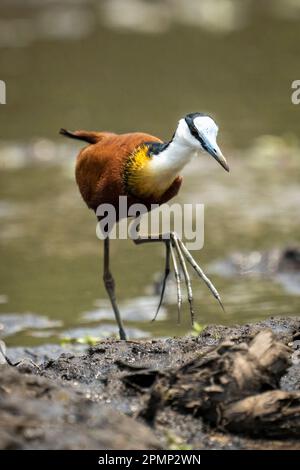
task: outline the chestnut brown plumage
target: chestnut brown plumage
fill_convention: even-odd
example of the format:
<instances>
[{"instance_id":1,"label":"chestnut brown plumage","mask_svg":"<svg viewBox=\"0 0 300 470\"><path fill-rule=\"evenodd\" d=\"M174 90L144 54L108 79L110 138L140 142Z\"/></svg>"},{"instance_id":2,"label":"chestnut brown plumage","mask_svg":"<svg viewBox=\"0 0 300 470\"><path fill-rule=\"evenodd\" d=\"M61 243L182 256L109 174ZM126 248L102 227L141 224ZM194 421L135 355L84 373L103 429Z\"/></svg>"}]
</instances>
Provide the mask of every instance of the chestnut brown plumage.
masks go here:
<instances>
[{"instance_id":1,"label":"chestnut brown plumage","mask_svg":"<svg viewBox=\"0 0 300 470\"><path fill-rule=\"evenodd\" d=\"M143 133L131 133L120 135L107 132L97 132L77 131L73 133L64 130L60 130L62 134L81 140L86 141L94 145L90 145L81 150L77 158L75 174L77 183L82 196L88 207L96 211L100 204L108 203L114 205L117 211L118 209L119 196L128 196L128 207L135 203L143 203L150 209L151 204L163 204L175 196L179 191L182 181L182 176L176 177L169 188L160 196L146 196L137 198L127 192L124 182L123 174L127 159L134 154L135 150L146 142L157 142L162 143L161 140L151 135Z\"/></svg>"}]
</instances>

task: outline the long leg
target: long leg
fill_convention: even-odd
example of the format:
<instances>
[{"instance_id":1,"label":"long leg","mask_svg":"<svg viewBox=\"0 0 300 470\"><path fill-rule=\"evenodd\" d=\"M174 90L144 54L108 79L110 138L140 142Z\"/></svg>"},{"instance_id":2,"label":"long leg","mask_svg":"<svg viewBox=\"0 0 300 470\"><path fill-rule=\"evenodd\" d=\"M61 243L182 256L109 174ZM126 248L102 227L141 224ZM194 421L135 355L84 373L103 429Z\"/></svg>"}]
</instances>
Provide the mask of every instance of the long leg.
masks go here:
<instances>
[{"instance_id":1,"label":"long leg","mask_svg":"<svg viewBox=\"0 0 300 470\"><path fill-rule=\"evenodd\" d=\"M174 248L178 257L181 267L183 271L188 294L188 298L190 305L190 309L192 324L194 320L193 297L190 279L186 266L185 259L188 261L197 273L200 278L204 281L214 296L218 301L223 310L225 310L218 292L212 283L194 259L176 233L172 232L168 234L160 234L153 238L152 236L140 237L133 240L137 244L152 242L166 242L166 240L171 240L171 251L173 262L173 265L175 257L172 248ZM180 313L181 300L180 279L178 269L176 269L174 264L174 268L177 285L177 296L178 312ZM159 306L160 308L163 298L164 290L165 290L163 285L162 294L160 300ZM164 284L166 280L166 277L164 277ZM158 312L157 310L155 317L156 318Z\"/></svg>"},{"instance_id":2,"label":"long leg","mask_svg":"<svg viewBox=\"0 0 300 470\"><path fill-rule=\"evenodd\" d=\"M153 319L152 322L156 319L163 300L164 294L165 292L166 282L170 272L170 251L171 253L170 243L171 243L169 234L164 235L159 233L155 238L150 235L148 236L140 236L137 238L133 239L134 243L138 245L145 243L155 243L153 242L165 243L166 249L166 258L165 269L162 288L160 298L159 304ZM139 231L139 226L138 229Z\"/></svg>"},{"instance_id":3,"label":"long leg","mask_svg":"<svg viewBox=\"0 0 300 470\"><path fill-rule=\"evenodd\" d=\"M177 255L183 272L187 289L189 305L190 305L191 321L193 325L194 321L193 295L192 291L190 277L186 265L185 260L182 254L181 249L178 243L178 238L175 233L172 232L167 234L160 234L153 238L152 239L151 235L144 237L140 237L134 240L135 244L140 244L150 242L162 242L166 243L166 265L165 272L159 305L155 315L154 320L156 319L159 309L162 303L165 290L166 281L170 270L170 240L175 250ZM181 299L181 294L177 289L178 298L177 296L178 314L178 319L180 315ZM176 276L176 270L174 266L175 274ZM177 288L178 290L178 280L177 282Z\"/></svg>"},{"instance_id":4,"label":"long leg","mask_svg":"<svg viewBox=\"0 0 300 470\"><path fill-rule=\"evenodd\" d=\"M161 291L160 300L155 314L152 320L153 321L155 321L159 312L164 296L166 285L167 279L169 275L170 271L170 248L171 250L170 240L165 240L166 252L166 256L165 269L162 287Z\"/></svg>"},{"instance_id":5,"label":"long leg","mask_svg":"<svg viewBox=\"0 0 300 470\"><path fill-rule=\"evenodd\" d=\"M181 281L180 272L179 272L176 258L172 244L170 244L171 255L173 264L175 277L177 290L177 304L178 314L177 321L179 325L180 323L180 317L182 301L181 287L180 285Z\"/></svg>"},{"instance_id":6,"label":"long leg","mask_svg":"<svg viewBox=\"0 0 300 470\"><path fill-rule=\"evenodd\" d=\"M120 340L126 340L126 334L123 325L120 313L116 302L115 291L115 282L110 271L109 264L109 237L107 236L104 240L104 270L103 279L107 292L109 296L114 313L119 329Z\"/></svg>"},{"instance_id":7,"label":"long leg","mask_svg":"<svg viewBox=\"0 0 300 470\"><path fill-rule=\"evenodd\" d=\"M186 265L184 258L182 254L178 240L179 240L175 233L171 233L172 241L174 247L178 255L179 260L184 276L186 284L188 296L188 299L190 307L191 320L192 326L194 323L194 314L193 299L193 295L190 278Z\"/></svg>"},{"instance_id":8,"label":"long leg","mask_svg":"<svg viewBox=\"0 0 300 470\"><path fill-rule=\"evenodd\" d=\"M225 311L224 307L221 301L220 295L209 278L208 278L192 256L191 254L180 239L178 239L178 242L183 253L186 259L191 265L197 273L199 276L205 283L214 296L218 301L223 310L224 311Z\"/></svg>"}]
</instances>

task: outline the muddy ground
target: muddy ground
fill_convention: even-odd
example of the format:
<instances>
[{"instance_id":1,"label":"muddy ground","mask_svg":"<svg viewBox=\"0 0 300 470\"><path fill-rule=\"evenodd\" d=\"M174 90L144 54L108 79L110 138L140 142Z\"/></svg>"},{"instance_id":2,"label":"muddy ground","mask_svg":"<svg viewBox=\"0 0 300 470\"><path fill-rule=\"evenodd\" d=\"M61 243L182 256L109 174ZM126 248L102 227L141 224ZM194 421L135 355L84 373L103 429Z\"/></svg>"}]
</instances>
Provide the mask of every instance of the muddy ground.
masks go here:
<instances>
[{"instance_id":1,"label":"muddy ground","mask_svg":"<svg viewBox=\"0 0 300 470\"><path fill-rule=\"evenodd\" d=\"M1 365L0 400L0 448L5 449L157 449L161 448L186 449L300 449L299 405L300 375L300 317L288 318L271 318L262 322L233 327L207 326L198 337L171 338L164 340L130 341L105 340L83 353L63 353L56 359L46 360L37 356L32 360L24 353L24 360L14 366L7 364ZM145 412L149 406L150 397L155 402L155 385L160 380L167 381L168 391L172 390L175 372L185 370L182 366L201 359L202 363L212 351L224 343L230 354L246 350L255 335L264 330L273 331L272 341L279 345L289 362L279 367L276 361L272 380L264 378L258 388L249 392L250 396L274 389L294 394L294 408L289 416L291 428L279 421L284 431L281 436L279 431L272 436L260 425L250 431L237 427L233 433L219 422L211 423L204 414L174 406L170 400L163 400L150 419ZM9 349L6 354L11 360L15 359Z\"/></svg>"}]
</instances>

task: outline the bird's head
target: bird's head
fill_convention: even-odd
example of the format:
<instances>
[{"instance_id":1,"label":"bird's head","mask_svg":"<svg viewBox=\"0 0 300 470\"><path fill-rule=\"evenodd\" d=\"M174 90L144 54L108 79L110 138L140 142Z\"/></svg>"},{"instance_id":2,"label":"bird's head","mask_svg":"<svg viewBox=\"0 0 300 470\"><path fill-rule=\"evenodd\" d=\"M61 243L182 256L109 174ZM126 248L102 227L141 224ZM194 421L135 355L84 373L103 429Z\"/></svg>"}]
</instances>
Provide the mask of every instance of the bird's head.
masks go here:
<instances>
[{"instance_id":1,"label":"bird's head","mask_svg":"<svg viewBox=\"0 0 300 470\"><path fill-rule=\"evenodd\" d=\"M218 127L214 120L209 116L202 113L191 113L180 119L175 136L181 140L184 140L185 144L197 151L201 151L206 152L210 155L227 171L229 171L229 166L216 141L218 131Z\"/></svg>"}]
</instances>

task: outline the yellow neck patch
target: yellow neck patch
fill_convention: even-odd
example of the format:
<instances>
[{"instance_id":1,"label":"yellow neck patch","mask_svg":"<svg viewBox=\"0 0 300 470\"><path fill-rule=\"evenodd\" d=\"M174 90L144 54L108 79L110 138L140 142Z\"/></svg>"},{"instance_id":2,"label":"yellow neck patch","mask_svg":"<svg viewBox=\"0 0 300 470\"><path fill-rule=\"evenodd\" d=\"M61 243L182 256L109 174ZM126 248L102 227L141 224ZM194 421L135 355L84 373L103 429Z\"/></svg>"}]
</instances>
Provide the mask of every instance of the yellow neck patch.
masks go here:
<instances>
[{"instance_id":1,"label":"yellow neck patch","mask_svg":"<svg viewBox=\"0 0 300 470\"><path fill-rule=\"evenodd\" d=\"M124 181L125 187L128 193L136 197L140 197L140 198L152 196L158 198L168 189L174 179L174 176L170 179L158 174L153 170L151 163L153 158L159 158L159 156L153 157L149 155L149 149L146 144L138 147L132 155L130 155L126 162L124 170Z\"/></svg>"}]
</instances>

